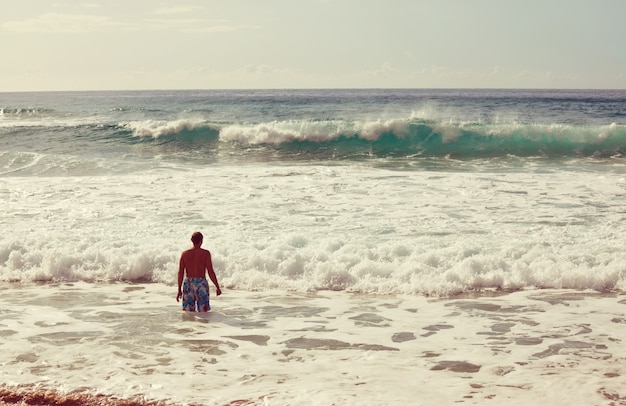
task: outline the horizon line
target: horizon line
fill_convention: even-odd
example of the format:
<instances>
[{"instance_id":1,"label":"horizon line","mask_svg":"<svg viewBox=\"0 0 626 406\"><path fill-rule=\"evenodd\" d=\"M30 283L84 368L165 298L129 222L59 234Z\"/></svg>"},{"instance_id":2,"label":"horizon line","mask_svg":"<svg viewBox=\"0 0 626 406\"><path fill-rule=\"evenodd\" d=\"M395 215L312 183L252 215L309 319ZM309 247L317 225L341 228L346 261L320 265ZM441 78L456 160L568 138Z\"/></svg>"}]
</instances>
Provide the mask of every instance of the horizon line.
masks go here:
<instances>
[{"instance_id":1,"label":"horizon line","mask_svg":"<svg viewBox=\"0 0 626 406\"><path fill-rule=\"evenodd\" d=\"M66 89L48 90L20 90L0 91L0 94L21 93L69 93L92 92L147 92L170 91L280 91L311 91L316 90L320 91L327 90L390 90L438 90L442 91L469 90L529 91L626 91L626 87L622 88L587 88L583 87L577 88L556 87L552 88L548 87L300 87L287 87L283 88L279 87L270 87L266 88L140 88L118 89L76 89L70 90Z\"/></svg>"}]
</instances>

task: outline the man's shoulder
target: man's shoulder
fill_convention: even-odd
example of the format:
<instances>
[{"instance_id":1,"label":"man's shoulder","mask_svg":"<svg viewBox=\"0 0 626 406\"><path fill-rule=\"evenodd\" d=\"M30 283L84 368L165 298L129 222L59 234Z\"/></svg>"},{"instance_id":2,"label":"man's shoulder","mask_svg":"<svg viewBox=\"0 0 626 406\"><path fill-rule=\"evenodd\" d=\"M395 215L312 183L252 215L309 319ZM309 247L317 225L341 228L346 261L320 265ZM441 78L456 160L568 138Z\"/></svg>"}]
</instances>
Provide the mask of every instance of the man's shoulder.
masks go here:
<instances>
[{"instance_id":1,"label":"man's shoulder","mask_svg":"<svg viewBox=\"0 0 626 406\"><path fill-rule=\"evenodd\" d=\"M182 252L182 255L190 255L195 252L199 252L205 254L210 254L209 250L201 248L191 248Z\"/></svg>"},{"instance_id":2,"label":"man's shoulder","mask_svg":"<svg viewBox=\"0 0 626 406\"><path fill-rule=\"evenodd\" d=\"M193 255L194 251L194 248L189 248L191 249L184 250L181 255L182 257L186 257L185 258L190 256Z\"/></svg>"}]
</instances>

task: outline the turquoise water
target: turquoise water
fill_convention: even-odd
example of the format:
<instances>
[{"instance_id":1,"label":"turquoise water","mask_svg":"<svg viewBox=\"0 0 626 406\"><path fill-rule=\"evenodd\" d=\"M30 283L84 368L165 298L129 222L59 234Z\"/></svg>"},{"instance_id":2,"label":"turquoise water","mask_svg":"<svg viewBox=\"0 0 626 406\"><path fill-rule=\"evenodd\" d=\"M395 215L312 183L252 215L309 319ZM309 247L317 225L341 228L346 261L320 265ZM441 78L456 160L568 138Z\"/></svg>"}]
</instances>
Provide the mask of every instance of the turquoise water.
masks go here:
<instances>
[{"instance_id":1,"label":"turquoise water","mask_svg":"<svg viewBox=\"0 0 626 406\"><path fill-rule=\"evenodd\" d=\"M8 152L19 152L96 155L112 158L123 154L130 158L177 160L191 160L201 164L230 161L346 160L380 158L405 158L417 161L421 158L459 159L517 157L592 157L607 158L623 155L626 142L626 91L398 90L278 90L274 91L214 91L43 93L0 94L0 133L3 143L4 163Z\"/></svg>"}]
</instances>

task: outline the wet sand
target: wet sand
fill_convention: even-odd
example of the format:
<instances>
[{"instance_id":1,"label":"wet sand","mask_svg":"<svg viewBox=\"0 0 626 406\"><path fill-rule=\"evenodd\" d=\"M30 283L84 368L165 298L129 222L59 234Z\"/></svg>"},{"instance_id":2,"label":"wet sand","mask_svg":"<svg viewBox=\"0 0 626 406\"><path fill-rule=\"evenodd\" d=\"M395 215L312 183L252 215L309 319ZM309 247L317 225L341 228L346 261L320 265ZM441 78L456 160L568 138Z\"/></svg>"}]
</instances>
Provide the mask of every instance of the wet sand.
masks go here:
<instances>
[{"instance_id":1,"label":"wet sand","mask_svg":"<svg viewBox=\"0 0 626 406\"><path fill-rule=\"evenodd\" d=\"M41 389L37 389L31 386L25 387L0 387L0 406L30 405L53 406L134 406L138 405L147 406L173 406L173 404L159 401L148 401L138 396L133 399L119 399L112 396L84 394L65 394L58 391Z\"/></svg>"}]
</instances>

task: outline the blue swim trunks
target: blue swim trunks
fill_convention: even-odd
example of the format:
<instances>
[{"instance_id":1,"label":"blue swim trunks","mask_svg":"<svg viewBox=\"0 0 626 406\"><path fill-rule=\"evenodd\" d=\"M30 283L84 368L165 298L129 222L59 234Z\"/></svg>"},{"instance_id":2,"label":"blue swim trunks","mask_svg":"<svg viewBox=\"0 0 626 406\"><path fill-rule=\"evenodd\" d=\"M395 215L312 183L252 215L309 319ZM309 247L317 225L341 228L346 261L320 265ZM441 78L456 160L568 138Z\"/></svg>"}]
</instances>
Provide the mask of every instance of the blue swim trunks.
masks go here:
<instances>
[{"instance_id":1,"label":"blue swim trunks","mask_svg":"<svg viewBox=\"0 0 626 406\"><path fill-rule=\"evenodd\" d=\"M206 278L186 278L183 283L183 294L182 298L183 300L182 305L184 311L188 311L195 312L195 311L206 312L210 310L209 297L209 286Z\"/></svg>"}]
</instances>

